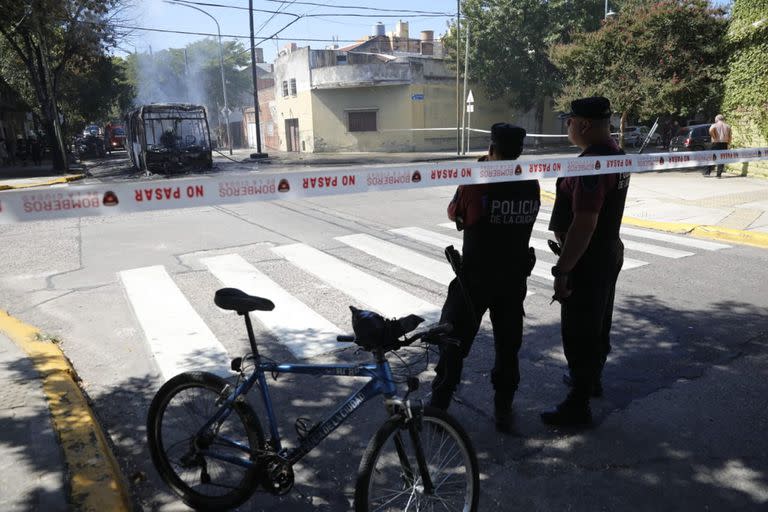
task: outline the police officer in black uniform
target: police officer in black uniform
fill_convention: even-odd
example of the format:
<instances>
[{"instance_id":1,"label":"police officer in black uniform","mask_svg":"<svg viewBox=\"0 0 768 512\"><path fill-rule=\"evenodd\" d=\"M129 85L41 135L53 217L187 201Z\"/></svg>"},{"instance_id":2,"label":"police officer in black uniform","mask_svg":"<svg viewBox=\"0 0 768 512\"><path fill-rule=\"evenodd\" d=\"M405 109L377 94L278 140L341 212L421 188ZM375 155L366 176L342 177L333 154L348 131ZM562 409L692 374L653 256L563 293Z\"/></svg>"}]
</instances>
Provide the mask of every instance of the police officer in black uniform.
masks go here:
<instances>
[{"instance_id":1,"label":"police officer in black uniform","mask_svg":"<svg viewBox=\"0 0 768 512\"><path fill-rule=\"evenodd\" d=\"M526 280L533 266L533 250L529 248L530 235L540 207L540 189L537 179L499 183L460 186L448 207L448 215L463 232L463 257L457 278L450 283L447 297L442 312L441 322L451 322L460 346L442 348L432 387L431 405L446 409L461 378L463 363L469 352L484 313L489 309L493 329L495 348L495 363L492 372L492 381L495 391L494 407L497 430L507 433L511 427L511 406L519 381L518 352L522 342L523 320L523 302L527 291ZM515 160L521 153L526 130L506 123L497 123L492 126L487 160Z\"/></svg>"},{"instance_id":2,"label":"police officer in black uniform","mask_svg":"<svg viewBox=\"0 0 768 512\"><path fill-rule=\"evenodd\" d=\"M586 175L560 178L557 183L556 197L549 227L562 247L558 262L552 269L554 280L554 298L561 302L561 331L564 352L569 365L571 390L566 399L554 409L540 414L544 423L563 426L585 426L591 423L590 397L602 394L601 378L603 367L610 349L610 332L616 283L623 261L623 246L619 234L629 182L629 174ZM611 114L610 101L603 97L592 97L573 101L567 122L569 140L583 150L580 156L619 155L625 154L611 138L609 121Z\"/></svg>"}]
</instances>

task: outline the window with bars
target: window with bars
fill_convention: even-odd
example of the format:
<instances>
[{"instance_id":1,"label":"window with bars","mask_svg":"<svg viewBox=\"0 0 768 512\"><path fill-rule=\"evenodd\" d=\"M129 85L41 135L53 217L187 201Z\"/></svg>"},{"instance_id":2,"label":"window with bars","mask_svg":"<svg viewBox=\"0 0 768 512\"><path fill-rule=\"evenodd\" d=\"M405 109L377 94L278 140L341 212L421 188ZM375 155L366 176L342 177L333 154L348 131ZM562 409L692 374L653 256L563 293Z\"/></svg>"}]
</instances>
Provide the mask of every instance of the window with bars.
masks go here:
<instances>
[{"instance_id":1,"label":"window with bars","mask_svg":"<svg viewBox=\"0 0 768 512\"><path fill-rule=\"evenodd\" d=\"M289 95L288 82L289 81L282 81L282 95L283 97L287 97Z\"/></svg>"},{"instance_id":2,"label":"window with bars","mask_svg":"<svg viewBox=\"0 0 768 512\"><path fill-rule=\"evenodd\" d=\"M290 79L290 93L293 97L297 95L297 85L296 80L297 79L294 78Z\"/></svg>"},{"instance_id":3,"label":"window with bars","mask_svg":"<svg viewBox=\"0 0 768 512\"><path fill-rule=\"evenodd\" d=\"M348 126L348 132L358 132L377 131L377 110L369 110L367 111L351 111L347 112Z\"/></svg>"}]
</instances>

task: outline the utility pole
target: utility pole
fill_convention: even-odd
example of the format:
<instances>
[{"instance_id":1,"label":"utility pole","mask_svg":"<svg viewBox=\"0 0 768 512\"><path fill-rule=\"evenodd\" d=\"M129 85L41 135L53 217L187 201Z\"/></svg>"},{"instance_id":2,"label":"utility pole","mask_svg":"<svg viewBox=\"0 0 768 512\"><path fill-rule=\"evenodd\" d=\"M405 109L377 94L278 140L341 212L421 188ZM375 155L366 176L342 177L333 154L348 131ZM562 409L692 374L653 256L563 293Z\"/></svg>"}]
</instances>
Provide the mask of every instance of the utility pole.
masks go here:
<instances>
[{"instance_id":1,"label":"utility pole","mask_svg":"<svg viewBox=\"0 0 768 512\"><path fill-rule=\"evenodd\" d=\"M249 0L250 41L251 51L252 74L254 106L255 124L257 151L249 156L253 159L267 158L268 154L262 152L260 136L259 110L258 93L257 72L256 63L254 25L253 0Z\"/></svg>"},{"instance_id":2,"label":"utility pole","mask_svg":"<svg viewBox=\"0 0 768 512\"><path fill-rule=\"evenodd\" d=\"M465 23L466 41L464 59L464 68L463 91L462 97L470 101L467 97L468 63L469 39L469 22ZM462 110L462 121L461 154L465 155L468 148L464 144L464 140L466 132L465 116L467 112L466 108ZM468 136L467 138L467 146L468 144Z\"/></svg>"},{"instance_id":3,"label":"utility pole","mask_svg":"<svg viewBox=\"0 0 768 512\"><path fill-rule=\"evenodd\" d=\"M462 103L460 95L459 79L460 71L459 65L460 59L460 24L461 0L457 0L456 27L456 105L456 147L457 155L461 155L461 144L460 140L461 136L461 128L459 124L460 110L462 107Z\"/></svg>"}]
</instances>

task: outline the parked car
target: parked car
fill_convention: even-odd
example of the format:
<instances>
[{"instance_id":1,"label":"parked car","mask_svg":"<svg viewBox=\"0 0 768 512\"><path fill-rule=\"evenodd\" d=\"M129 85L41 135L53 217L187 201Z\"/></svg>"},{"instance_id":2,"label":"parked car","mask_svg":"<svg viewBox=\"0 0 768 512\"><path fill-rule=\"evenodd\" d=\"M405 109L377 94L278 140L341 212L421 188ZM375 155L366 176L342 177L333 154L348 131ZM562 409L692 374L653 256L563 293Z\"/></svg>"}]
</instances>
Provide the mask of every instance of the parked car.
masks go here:
<instances>
[{"instance_id":1,"label":"parked car","mask_svg":"<svg viewBox=\"0 0 768 512\"><path fill-rule=\"evenodd\" d=\"M624 138L625 146L629 146L640 147L647 137L650 131L649 127L640 125L641 126L633 126L625 127ZM657 146L661 146L663 143L661 134L656 130L650 140L648 145ZM619 135L614 133L614 138L618 140Z\"/></svg>"},{"instance_id":2,"label":"parked car","mask_svg":"<svg viewBox=\"0 0 768 512\"><path fill-rule=\"evenodd\" d=\"M709 133L710 124L700 124L681 127L671 140L669 150L672 151L701 151L711 149L712 143Z\"/></svg>"},{"instance_id":3,"label":"parked car","mask_svg":"<svg viewBox=\"0 0 768 512\"><path fill-rule=\"evenodd\" d=\"M82 137L77 137L74 142L74 149L79 159L95 158L104 157L106 153L104 147L104 143L101 137L91 135L87 135Z\"/></svg>"}]
</instances>

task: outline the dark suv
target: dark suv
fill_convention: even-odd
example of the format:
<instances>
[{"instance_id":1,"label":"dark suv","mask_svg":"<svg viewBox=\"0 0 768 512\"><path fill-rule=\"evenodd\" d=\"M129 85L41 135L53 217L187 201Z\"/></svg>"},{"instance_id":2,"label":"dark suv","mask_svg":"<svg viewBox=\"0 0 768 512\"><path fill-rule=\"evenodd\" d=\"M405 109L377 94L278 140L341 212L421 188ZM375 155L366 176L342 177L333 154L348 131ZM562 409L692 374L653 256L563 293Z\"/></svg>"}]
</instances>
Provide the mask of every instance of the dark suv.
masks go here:
<instances>
[{"instance_id":1,"label":"dark suv","mask_svg":"<svg viewBox=\"0 0 768 512\"><path fill-rule=\"evenodd\" d=\"M700 124L681 127L671 140L669 150L672 151L701 151L711 149L712 143L709 133L710 124Z\"/></svg>"}]
</instances>

